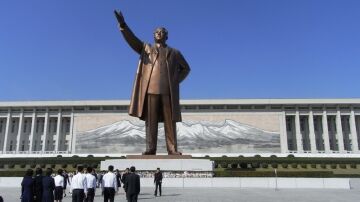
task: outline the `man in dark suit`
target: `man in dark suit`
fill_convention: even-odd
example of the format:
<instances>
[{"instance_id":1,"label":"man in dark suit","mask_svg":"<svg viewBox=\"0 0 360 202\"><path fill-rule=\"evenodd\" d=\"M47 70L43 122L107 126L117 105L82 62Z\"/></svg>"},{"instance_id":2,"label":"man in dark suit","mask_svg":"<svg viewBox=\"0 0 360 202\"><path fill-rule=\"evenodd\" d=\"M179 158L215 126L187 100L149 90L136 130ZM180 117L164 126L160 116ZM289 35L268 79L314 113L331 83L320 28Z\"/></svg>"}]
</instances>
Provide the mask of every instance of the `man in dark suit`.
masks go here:
<instances>
[{"instance_id":1,"label":"man in dark suit","mask_svg":"<svg viewBox=\"0 0 360 202\"><path fill-rule=\"evenodd\" d=\"M129 168L126 168L122 176L121 181L123 184L123 188L126 194L126 185L125 187L126 183L126 178L128 174L129 176L130 170L129 172Z\"/></svg>"},{"instance_id":2,"label":"man in dark suit","mask_svg":"<svg viewBox=\"0 0 360 202\"><path fill-rule=\"evenodd\" d=\"M140 176L135 173L135 168L133 165L130 169L130 174L127 175L125 185L127 198L129 202L137 202L138 196L140 192Z\"/></svg>"},{"instance_id":3,"label":"man in dark suit","mask_svg":"<svg viewBox=\"0 0 360 202\"><path fill-rule=\"evenodd\" d=\"M161 196L162 190L161 188L162 180L163 177L161 172L159 167L158 169L157 167L156 173L154 175L154 182L156 189L155 187L155 191L154 195L157 196L157 191L159 187L159 196Z\"/></svg>"},{"instance_id":4,"label":"man in dark suit","mask_svg":"<svg viewBox=\"0 0 360 202\"><path fill-rule=\"evenodd\" d=\"M43 172L41 168L37 168L35 172L35 176L36 174L34 181L35 181L34 184L35 184L34 187L34 202L41 202L42 200L42 189L43 191L42 180L43 179L42 172Z\"/></svg>"},{"instance_id":5,"label":"man in dark suit","mask_svg":"<svg viewBox=\"0 0 360 202\"><path fill-rule=\"evenodd\" d=\"M42 195L42 202L53 202L54 200L54 193L53 193L55 189L55 183L54 178L51 177L51 175L53 171L51 168L47 168L46 173L46 174L42 179L42 184L43 188Z\"/></svg>"}]
</instances>

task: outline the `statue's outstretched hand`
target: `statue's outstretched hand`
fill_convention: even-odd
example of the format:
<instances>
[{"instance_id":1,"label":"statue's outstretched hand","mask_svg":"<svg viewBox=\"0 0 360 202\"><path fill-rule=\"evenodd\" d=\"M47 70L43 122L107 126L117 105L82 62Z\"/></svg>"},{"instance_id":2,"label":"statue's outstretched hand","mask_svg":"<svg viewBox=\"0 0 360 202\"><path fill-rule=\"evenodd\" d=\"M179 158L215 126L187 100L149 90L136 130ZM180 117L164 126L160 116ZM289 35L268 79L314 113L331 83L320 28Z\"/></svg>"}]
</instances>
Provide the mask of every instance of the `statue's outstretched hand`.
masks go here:
<instances>
[{"instance_id":1,"label":"statue's outstretched hand","mask_svg":"<svg viewBox=\"0 0 360 202\"><path fill-rule=\"evenodd\" d=\"M117 19L117 20L120 25L125 24L125 21L123 15L121 11L114 10L114 13Z\"/></svg>"}]
</instances>

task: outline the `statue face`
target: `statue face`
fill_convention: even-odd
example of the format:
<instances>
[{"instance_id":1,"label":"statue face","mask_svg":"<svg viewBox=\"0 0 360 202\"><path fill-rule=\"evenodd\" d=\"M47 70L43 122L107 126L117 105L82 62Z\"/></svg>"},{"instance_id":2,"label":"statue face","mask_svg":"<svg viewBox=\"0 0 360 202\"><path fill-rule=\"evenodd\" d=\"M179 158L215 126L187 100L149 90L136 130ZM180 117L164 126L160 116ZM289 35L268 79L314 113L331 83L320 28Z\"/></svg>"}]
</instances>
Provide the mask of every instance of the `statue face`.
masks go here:
<instances>
[{"instance_id":1,"label":"statue face","mask_svg":"<svg viewBox=\"0 0 360 202\"><path fill-rule=\"evenodd\" d=\"M158 43L164 42L166 41L168 37L168 33L166 29L162 27L158 28L154 31L154 38L155 42L160 42Z\"/></svg>"}]
</instances>

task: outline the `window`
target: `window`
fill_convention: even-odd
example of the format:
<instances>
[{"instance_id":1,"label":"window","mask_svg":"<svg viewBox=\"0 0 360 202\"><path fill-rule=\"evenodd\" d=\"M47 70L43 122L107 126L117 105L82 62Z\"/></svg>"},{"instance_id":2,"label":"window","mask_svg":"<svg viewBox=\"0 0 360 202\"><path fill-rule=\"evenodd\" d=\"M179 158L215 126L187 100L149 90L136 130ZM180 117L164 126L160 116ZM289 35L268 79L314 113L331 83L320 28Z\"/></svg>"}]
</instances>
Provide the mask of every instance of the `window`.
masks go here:
<instances>
[{"instance_id":1,"label":"window","mask_svg":"<svg viewBox=\"0 0 360 202\"><path fill-rule=\"evenodd\" d=\"M27 128L28 122L29 121L25 120L23 129L23 133L26 133L27 132Z\"/></svg>"},{"instance_id":2,"label":"window","mask_svg":"<svg viewBox=\"0 0 360 202\"><path fill-rule=\"evenodd\" d=\"M98 106L92 106L88 108L90 109L88 110L95 111L100 110L100 107Z\"/></svg>"},{"instance_id":3,"label":"window","mask_svg":"<svg viewBox=\"0 0 360 202\"><path fill-rule=\"evenodd\" d=\"M195 110L196 108L196 106L194 105L187 105L183 107L186 109L184 110Z\"/></svg>"},{"instance_id":4,"label":"window","mask_svg":"<svg viewBox=\"0 0 360 202\"><path fill-rule=\"evenodd\" d=\"M55 133L57 130L57 122L59 121L55 120L53 126L53 132Z\"/></svg>"},{"instance_id":5,"label":"window","mask_svg":"<svg viewBox=\"0 0 360 202\"><path fill-rule=\"evenodd\" d=\"M37 120L36 127L36 133L38 133L39 129L40 120Z\"/></svg>"},{"instance_id":6,"label":"window","mask_svg":"<svg viewBox=\"0 0 360 202\"><path fill-rule=\"evenodd\" d=\"M102 109L104 110L108 110L106 111L110 110L114 110L114 106L103 106Z\"/></svg>"},{"instance_id":7,"label":"window","mask_svg":"<svg viewBox=\"0 0 360 202\"><path fill-rule=\"evenodd\" d=\"M11 134L12 133L16 132L15 131L15 125L16 121L14 119L12 122Z\"/></svg>"},{"instance_id":8,"label":"window","mask_svg":"<svg viewBox=\"0 0 360 202\"><path fill-rule=\"evenodd\" d=\"M70 119L67 119L66 123L66 127L65 132L67 132L65 133L70 132Z\"/></svg>"},{"instance_id":9,"label":"window","mask_svg":"<svg viewBox=\"0 0 360 202\"><path fill-rule=\"evenodd\" d=\"M4 121L2 119L0 122L0 134L3 130ZM0 145L1 145L1 144L0 143Z\"/></svg>"},{"instance_id":10,"label":"window","mask_svg":"<svg viewBox=\"0 0 360 202\"><path fill-rule=\"evenodd\" d=\"M214 104L213 109L224 109L225 107L225 105L215 105Z\"/></svg>"},{"instance_id":11,"label":"window","mask_svg":"<svg viewBox=\"0 0 360 202\"><path fill-rule=\"evenodd\" d=\"M11 140L10 142L9 151L12 151L13 149L13 141Z\"/></svg>"},{"instance_id":12,"label":"window","mask_svg":"<svg viewBox=\"0 0 360 202\"><path fill-rule=\"evenodd\" d=\"M229 109L238 109L238 105L227 105L226 108Z\"/></svg>"},{"instance_id":13,"label":"window","mask_svg":"<svg viewBox=\"0 0 360 202\"><path fill-rule=\"evenodd\" d=\"M116 110L128 110L128 106L116 106Z\"/></svg>"},{"instance_id":14,"label":"window","mask_svg":"<svg viewBox=\"0 0 360 202\"><path fill-rule=\"evenodd\" d=\"M211 106L209 105L199 105L199 109L202 110L212 109L211 108Z\"/></svg>"}]
</instances>

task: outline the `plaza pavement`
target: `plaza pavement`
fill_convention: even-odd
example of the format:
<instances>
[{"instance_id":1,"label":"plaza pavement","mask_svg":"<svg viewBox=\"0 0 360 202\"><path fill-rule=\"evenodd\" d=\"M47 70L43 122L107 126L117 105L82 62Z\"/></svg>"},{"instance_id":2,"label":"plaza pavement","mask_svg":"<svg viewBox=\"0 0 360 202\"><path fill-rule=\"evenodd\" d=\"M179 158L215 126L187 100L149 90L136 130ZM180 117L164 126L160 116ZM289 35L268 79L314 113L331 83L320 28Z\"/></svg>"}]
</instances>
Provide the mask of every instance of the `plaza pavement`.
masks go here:
<instances>
[{"instance_id":1,"label":"plaza pavement","mask_svg":"<svg viewBox=\"0 0 360 202\"><path fill-rule=\"evenodd\" d=\"M278 190L270 189L245 189L223 188L169 188L163 187L163 195L160 197L154 197L152 188L142 188L139 197L139 201L150 202L162 202L167 201L176 202L180 201L193 202L233 202L237 201L252 202L262 202L266 201L271 202L345 202L354 202L360 200L360 183L356 182L354 187L350 190L332 189L282 189ZM11 202L20 201L20 188L8 188L0 187L0 194L4 199L5 202ZM119 193L115 197L115 201L126 201L123 189L120 189ZM100 189L98 189L95 197L95 201L104 201L100 193ZM68 194L64 199L63 202L70 202L72 197Z\"/></svg>"}]
</instances>

